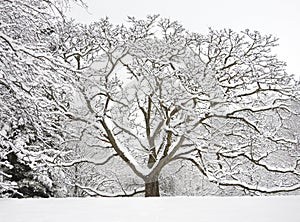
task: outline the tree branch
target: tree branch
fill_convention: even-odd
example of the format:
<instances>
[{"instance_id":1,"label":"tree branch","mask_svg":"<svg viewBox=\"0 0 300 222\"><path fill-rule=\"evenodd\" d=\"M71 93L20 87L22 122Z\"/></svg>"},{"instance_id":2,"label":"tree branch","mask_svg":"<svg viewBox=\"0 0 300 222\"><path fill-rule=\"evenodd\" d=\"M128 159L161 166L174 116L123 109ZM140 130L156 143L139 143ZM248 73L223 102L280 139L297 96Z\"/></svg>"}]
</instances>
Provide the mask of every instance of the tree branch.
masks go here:
<instances>
[{"instance_id":1,"label":"tree branch","mask_svg":"<svg viewBox=\"0 0 300 222\"><path fill-rule=\"evenodd\" d=\"M83 186L77 183L71 186L76 186L81 189L88 193L91 196L110 197L108 198L115 197L132 197L138 194L144 193L146 191L143 189L135 189L135 190L130 192L126 192L126 194L114 194L104 193L97 190L91 187Z\"/></svg>"},{"instance_id":2,"label":"tree branch","mask_svg":"<svg viewBox=\"0 0 300 222\"><path fill-rule=\"evenodd\" d=\"M83 159L73 160L72 162L64 163L55 164L55 166L67 167L71 167L78 164L83 163L87 163L95 165L104 165L110 161L113 157L118 156L118 154L113 154L104 160L100 162L90 159Z\"/></svg>"}]
</instances>

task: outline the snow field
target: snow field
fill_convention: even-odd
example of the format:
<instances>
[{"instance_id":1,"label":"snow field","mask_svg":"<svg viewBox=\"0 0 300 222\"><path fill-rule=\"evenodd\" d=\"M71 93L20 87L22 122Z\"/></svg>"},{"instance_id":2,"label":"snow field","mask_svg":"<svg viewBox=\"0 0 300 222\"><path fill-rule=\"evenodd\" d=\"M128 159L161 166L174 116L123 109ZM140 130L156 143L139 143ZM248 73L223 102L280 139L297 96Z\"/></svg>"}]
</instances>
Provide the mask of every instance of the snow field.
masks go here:
<instances>
[{"instance_id":1,"label":"snow field","mask_svg":"<svg viewBox=\"0 0 300 222\"><path fill-rule=\"evenodd\" d=\"M36 199L0 199L0 222L65 222L69 221L76 222L92 222L96 221L111 222L121 222L125 221L136 222L158 222L179 221L188 222L190 221L205 222L295 222L300 221L300 196L279 196L275 197L182 197L160 198L94 198Z\"/></svg>"}]
</instances>

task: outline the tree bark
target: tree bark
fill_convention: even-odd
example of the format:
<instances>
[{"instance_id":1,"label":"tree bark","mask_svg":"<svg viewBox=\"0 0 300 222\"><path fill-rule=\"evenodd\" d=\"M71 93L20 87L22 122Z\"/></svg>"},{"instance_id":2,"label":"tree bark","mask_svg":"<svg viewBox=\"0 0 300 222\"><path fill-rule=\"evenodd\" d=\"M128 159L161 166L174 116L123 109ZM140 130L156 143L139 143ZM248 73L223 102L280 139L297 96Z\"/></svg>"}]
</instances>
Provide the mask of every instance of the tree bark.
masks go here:
<instances>
[{"instance_id":1,"label":"tree bark","mask_svg":"<svg viewBox=\"0 0 300 222\"><path fill-rule=\"evenodd\" d=\"M145 180L145 197L158 197L160 196L159 189L159 183L157 175L156 177L149 179Z\"/></svg>"}]
</instances>

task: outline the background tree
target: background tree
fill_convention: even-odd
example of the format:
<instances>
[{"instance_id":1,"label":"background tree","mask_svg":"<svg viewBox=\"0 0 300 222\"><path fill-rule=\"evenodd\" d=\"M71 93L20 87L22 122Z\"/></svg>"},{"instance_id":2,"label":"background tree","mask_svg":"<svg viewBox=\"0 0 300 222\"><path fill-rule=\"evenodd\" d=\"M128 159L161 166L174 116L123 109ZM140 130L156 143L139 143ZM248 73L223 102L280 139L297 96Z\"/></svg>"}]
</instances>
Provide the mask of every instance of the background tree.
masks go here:
<instances>
[{"instance_id":1,"label":"background tree","mask_svg":"<svg viewBox=\"0 0 300 222\"><path fill-rule=\"evenodd\" d=\"M98 165L105 165L117 155L136 176L145 183L145 196L159 196L159 177L163 169L173 162L186 161L192 163L207 180L222 187L231 186L253 193L272 193L293 191L299 189L299 132L295 131L289 119L299 117L298 111L293 104L299 104L299 92L293 76L287 74L284 69L285 65L272 54L271 49L276 46L278 40L271 35L264 36L257 32L244 31L239 33L229 30L218 31L210 29L208 34L202 35L186 31L179 23L149 15L144 21L129 17L129 25L112 26L106 18L93 24L95 33L93 46L99 56L78 80L76 94L78 104L73 104L65 114L73 121L84 123L85 127L92 128L99 146L107 150L107 157L100 161L77 159L76 163L87 162ZM79 54L75 50L68 59L74 58L78 63ZM97 189L92 191L97 194Z\"/></svg>"},{"instance_id":2,"label":"background tree","mask_svg":"<svg viewBox=\"0 0 300 222\"><path fill-rule=\"evenodd\" d=\"M61 124L62 116L57 114L59 111L57 107L68 104L70 96L68 94L73 77L71 67L64 64L62 60L54 56L58 47L57 34L61 25L65 21L61 9L61 4L67 4L67 1L55 1L3 0L0 6L0 101L1 108L0 113L0 190L2 195L22 197L37 196L53 196L53 190L58 189L59 172L49 166L48 162L61 156L64 130Z\"/></svg>"}]
</instances>

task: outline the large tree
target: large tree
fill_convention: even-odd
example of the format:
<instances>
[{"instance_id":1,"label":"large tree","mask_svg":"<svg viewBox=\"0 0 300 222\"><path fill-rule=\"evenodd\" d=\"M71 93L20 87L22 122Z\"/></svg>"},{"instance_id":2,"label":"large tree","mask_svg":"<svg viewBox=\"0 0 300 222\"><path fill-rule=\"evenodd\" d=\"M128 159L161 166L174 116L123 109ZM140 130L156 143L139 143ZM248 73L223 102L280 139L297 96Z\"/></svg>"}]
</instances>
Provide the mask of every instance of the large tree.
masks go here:
<instances>
[{"instance_id":1,"label":"large tree","mask_svg":"<svg viewBox=\"0 0 300 222\"><path fill-rule=\"evenodd\" d=\"M77 101L65 112L66 106L60 110L62 114L69 117L72 121L80 123L81 135L89 129L99 147L111 154L101 160L89 159L79 159L62 165L68 166L80 163L103 165L117 157L125 163L137 177L144 181L145 189L145 196L159 196L159 175L169 163L177 161L189 161L211 182L223 186L232 186L258 193L272 193L293 191L300 188L299 178L299 133L289 119L299 119L299 90L293 77L285 72L285 63L278 60L271 50L277 45L278 40L271 35L265 35L247 30L238 33L228 29L218 31L210 29L208 34L202 35L186 31L179 23L149 15L144 21L129 17L129 25L112 25L107 18L91 25L89 31L85 33L91 37L80 41L70 41L67 45L76 42L65 55L65 61L76 61L78 70L91 63L90 57L94 61L90 67L82 70L82 75L75 86ZM101 196L101 192L88 188L93 193Z\"/></svg>"}]
</instances>

